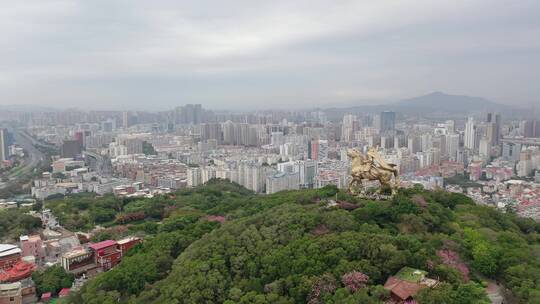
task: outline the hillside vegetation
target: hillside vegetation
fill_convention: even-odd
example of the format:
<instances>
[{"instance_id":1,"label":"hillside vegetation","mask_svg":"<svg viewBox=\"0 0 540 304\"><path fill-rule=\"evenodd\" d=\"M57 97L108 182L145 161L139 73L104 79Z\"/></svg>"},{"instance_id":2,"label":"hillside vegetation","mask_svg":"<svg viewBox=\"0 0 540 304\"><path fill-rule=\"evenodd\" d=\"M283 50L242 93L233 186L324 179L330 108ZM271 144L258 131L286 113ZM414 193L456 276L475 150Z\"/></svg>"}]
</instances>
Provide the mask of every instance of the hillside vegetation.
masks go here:
<instances>
[{"instance_id":1,"label":"hillside vegetation","mask_svg":"<svg viewBox=\"0 0 540 304\"><path fill-rule=\"evenodd\" d=\"M174 196L119 203L125 209L144 211L144 219L125 225L131 233L145 234L145 241L129 253L117 267L90 280L79 293L70 296L69 303L366 303L383 303L389 296L382 286L387 278L406 266L427 271L429 277L443 281L436 289L424 289L415 297L419 303L488 303L482 282L486 278L496 279L511 290L520 303L540 303L540 243L538 223L475 204L462 194L424 191L418 188L403 190L392 201L373 201L356 199L332 187L315 190L288 191L266 196L257 195L235 184L216 180L198 188L181 191ZM338 206L328 207L328 200L347 201ZM115 198L106 198L108 204L119 204ZM151 217L145 212L154 212Z\"/></svg>"}]
</instances>

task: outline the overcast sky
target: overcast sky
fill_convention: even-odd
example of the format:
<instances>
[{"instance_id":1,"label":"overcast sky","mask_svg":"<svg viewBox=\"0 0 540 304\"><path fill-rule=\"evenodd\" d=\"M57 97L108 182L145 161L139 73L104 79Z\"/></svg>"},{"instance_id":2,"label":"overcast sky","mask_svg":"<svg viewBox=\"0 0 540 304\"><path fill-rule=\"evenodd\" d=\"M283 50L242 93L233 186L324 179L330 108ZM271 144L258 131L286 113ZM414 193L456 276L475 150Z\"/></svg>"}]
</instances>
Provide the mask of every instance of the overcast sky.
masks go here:
<instances>
[{"instance_id":1,"label":"overcast sky","mask_svg":"<svg viewBox=\"0 0 540 304\"><path fill-rule=\"evenodd\" d=\"M357 0L255 1L194 1L34 0L10 1L4 0L0 10L0 104L34 104L43 106L112 109L122 108L160 110L187 103L201 103L209 109L244 109L328 106L381 103L438 91L455 94L481 96L505 104L540 104L540 0L500 1L496 0L408 1Z\"/></svg>"}]
</instances>

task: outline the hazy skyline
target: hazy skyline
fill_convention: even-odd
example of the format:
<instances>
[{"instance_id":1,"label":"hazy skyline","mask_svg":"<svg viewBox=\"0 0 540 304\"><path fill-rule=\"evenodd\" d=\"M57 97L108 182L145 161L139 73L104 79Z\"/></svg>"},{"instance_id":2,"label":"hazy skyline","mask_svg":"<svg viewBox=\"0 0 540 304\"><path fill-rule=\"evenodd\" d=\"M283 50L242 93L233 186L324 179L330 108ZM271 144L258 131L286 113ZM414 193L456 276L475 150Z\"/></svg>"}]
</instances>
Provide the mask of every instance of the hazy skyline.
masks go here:
<instances>
[{"instance_id":1,"label":"hazy skyline","mask_svg":"<svg viewBox=\"0 0 540 304\"><path fill-rule=\"evenodd\" d=\"M270 1L184 1L180 4L174 1L6 1L0 11L0 105L31 104L44 106L113 109L125 108L160 110L187 103L200 103L216 109L297 108L381 103L425 94L434 91L483 97L502 104L532 105L540 101L540 20L537 16L540 2L533 0L511 1Z\"/></svg>"}]
</instances>

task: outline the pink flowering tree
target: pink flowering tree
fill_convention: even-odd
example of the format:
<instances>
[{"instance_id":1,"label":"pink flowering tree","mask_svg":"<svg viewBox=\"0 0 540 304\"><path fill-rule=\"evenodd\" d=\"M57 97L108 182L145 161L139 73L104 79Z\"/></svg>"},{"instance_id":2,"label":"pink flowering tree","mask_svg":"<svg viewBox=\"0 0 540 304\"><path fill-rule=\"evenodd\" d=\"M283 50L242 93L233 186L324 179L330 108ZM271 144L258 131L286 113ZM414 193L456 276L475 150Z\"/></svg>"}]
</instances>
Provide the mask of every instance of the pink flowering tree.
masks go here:
<instances>
[{"instance_id":1,"label":"pink flowering tree","mask_svg":"<svg viewBox=\"0 0 540 304\"><path fill-rule=\"evenodd\" d=\"M459 271L463 276L464 281L467 282L469 281L469 275L470 271L466 264L465 265L462 261L461 263L460 257L458 253L452 250L448 249L442 249L437 251L437 256L442 259L442 263Z\"/></svg>"},{"instance_id":2,"label":"pink flowering tree","mask_svg":"<svg viewBox=\"0 0 540 304\"><path fill-rule=\"evenodd\" d=\"M321 296L326 293L333 293L337 288L337 282L333 275L327 273L318 278L315 282L312 287L311 292L308 298L308 304L322 304Z\"/></svg>"},{"instance_id":3,"label":"pink flowering tree","mask_svg":"<svg viewBox=\"0 0 540 304\"><path fill-rule=\"evenodd\" d=\"M342 276L342 282L345 286L347 288L353 293L360 289L365 288L369 278L366 274L357 271L354 271L347 273Z\"/></svg>"}]
</instances>

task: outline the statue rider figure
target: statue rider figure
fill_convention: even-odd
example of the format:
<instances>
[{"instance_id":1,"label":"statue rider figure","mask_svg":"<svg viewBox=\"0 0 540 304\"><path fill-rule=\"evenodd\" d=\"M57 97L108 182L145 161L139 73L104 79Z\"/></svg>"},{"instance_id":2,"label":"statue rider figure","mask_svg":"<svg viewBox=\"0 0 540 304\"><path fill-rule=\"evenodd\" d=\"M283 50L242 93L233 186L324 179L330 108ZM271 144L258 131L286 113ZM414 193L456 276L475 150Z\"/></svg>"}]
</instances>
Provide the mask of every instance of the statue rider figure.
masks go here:
<instances>
[{"instance_id":1,"label":"statue rider figure","mask_svg":"<svg viewBox=\"0 0 540 304\"><path fill-rule=\"evenodd\" d=\"M370 147L367 152L366 154L367 158L366 162L367 162L379 168L389 171L393 172L397 172L397 170L393 164L389 165L380 155L375 147Z\"/></svg>"}]
</instances>

